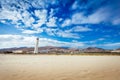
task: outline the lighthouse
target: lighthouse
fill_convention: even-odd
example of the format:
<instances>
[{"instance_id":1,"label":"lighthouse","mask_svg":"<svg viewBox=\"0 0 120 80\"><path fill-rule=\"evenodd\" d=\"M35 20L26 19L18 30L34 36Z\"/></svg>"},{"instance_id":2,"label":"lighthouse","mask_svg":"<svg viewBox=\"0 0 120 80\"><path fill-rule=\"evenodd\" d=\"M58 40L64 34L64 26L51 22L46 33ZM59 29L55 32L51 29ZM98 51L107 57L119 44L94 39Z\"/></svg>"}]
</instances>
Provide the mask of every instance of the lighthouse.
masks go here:
<instances>
[{"instance_id":1,"label":"lighthouse","mask_svg":"<svg viewBox=\"0 0 120 80\"><path fill-rule=\"evenodd\" d=\"M38 50L39 38L36 38L35 48L34 49L34 53L37 54L38 52Z\"/></svg>"}]
</instances>

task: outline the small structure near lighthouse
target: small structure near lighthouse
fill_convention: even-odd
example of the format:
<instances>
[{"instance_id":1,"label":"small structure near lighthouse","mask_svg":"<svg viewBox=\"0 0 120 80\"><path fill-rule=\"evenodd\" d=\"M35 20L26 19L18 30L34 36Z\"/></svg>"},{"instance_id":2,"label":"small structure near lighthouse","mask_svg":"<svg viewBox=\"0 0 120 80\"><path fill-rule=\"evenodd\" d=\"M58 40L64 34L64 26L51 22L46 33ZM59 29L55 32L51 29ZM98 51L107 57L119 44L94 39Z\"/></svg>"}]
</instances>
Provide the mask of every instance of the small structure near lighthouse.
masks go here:
<instances>
[{"instance_id":1,"label":"small structure near lighthouse","mask_svg":"<svg viewBox=\"0 0 120 80\"><path fill-rule=\"evenodd\" d=\"M35 48L34 49L34 53L37 54L38 52L38 48L39 42L39 38L36 38Z\"/></svg>"}]
</instances>

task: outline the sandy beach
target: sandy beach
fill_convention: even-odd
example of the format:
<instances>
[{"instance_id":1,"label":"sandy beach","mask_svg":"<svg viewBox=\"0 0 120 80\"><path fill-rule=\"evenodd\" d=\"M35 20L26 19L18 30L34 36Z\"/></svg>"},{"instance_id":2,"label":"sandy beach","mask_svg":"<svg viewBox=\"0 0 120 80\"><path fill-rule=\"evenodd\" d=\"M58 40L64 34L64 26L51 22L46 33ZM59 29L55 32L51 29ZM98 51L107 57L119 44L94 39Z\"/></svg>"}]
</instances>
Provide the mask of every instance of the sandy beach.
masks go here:
<instances>
[{"instance_id":1,"label":"sandy beach","mask_svg":"<svg viewBox=\"0 0 120 80\"><path fill-rule=\"evenodd\" d=\"M77 56L73 55L73 56L62 55L56 56L58 55L8 55L0 54L0 80L120 80L120 56Z\"/></svg>"}]
</instances>

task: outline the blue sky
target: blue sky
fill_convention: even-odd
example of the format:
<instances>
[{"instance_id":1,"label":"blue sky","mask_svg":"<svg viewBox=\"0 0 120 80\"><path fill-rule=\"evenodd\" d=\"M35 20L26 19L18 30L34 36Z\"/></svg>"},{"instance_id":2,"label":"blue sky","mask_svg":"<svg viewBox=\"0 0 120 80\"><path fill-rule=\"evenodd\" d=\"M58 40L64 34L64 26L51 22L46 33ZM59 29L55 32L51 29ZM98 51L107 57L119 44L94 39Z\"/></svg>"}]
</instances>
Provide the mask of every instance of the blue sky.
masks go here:
<instances>
[{"instance_id":1,"label":"blue sky","mask_svg":"<svg viewBox=\"0 0 120 80\"><path fill-rule=\"evenodd\" d=\"M57 46L68 47L79 48L94 47L98 47L108 49L115 49L120 47L120 1L118 0L0 0L0 48L19 47L33 47L35 43L35 38L39 36L40 42L39 46Z\"/></svg>"}]
</instances>

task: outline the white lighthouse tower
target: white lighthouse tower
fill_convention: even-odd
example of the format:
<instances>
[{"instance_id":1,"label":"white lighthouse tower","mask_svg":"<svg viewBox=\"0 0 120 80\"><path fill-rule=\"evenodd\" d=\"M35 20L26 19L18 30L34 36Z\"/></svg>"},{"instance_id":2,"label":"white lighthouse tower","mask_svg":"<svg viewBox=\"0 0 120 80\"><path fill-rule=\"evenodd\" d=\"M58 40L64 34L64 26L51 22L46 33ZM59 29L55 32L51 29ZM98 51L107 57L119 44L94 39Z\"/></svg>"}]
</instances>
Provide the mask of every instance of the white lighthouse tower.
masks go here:
<instances>
[{"instance_id":1,"label":"white lighthouse tower","mask_svg":"<svg viewBox=\"0 0 120 80\"><path fill-rule=\"evenodd\" d=\"M36 42L34 50L34 53L37 54L38 52L38 50L39 38L36 38Z\"/></svg>"}]
</instances>

